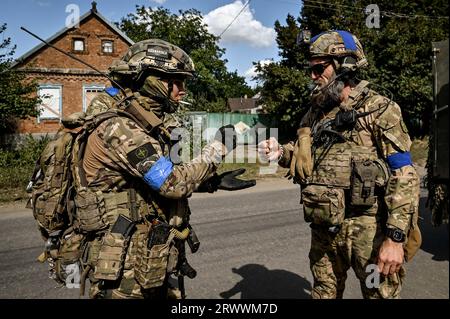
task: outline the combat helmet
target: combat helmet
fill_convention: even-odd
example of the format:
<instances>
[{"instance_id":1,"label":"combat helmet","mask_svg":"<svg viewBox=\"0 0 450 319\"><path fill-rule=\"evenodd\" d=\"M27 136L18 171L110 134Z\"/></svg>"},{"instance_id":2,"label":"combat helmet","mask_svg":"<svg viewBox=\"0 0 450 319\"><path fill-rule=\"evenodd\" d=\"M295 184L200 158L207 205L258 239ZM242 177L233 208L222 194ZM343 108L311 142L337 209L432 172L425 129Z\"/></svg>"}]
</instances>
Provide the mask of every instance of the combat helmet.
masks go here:
<instances>
[{"instance_id":1,"label":"combat helmet","mask_svg":"<svg viewBox=\"0 0 450 319\"><path fill-rule=\"evenodd\" d=\"M355 71L368 65L368 63L361 44L357 37L346 31L338 30L333 30L329 31L323 32L311 38L309 48L309 59L313 58L326 57L330 58L334 61L337 70L344 68L347 68L351 71Z\"/></svg>"},{"instance_id":2,"label":"combat helmet","mask_svg":"<svg viewBox=\"0 0 450 319\"><path fill-rule=\"evenodd\" d=\"M123 57L119 60L114 61L109 70L112 75L118 74L119 75L132 76L135 80L142 76L145 71L155 71L167 75L173 75L177 76L190 77L194 75L195 71L194 63L187 53L177 46L160 39L148 39L136 43L131 46Z\"/></svg>"}]
</instances>

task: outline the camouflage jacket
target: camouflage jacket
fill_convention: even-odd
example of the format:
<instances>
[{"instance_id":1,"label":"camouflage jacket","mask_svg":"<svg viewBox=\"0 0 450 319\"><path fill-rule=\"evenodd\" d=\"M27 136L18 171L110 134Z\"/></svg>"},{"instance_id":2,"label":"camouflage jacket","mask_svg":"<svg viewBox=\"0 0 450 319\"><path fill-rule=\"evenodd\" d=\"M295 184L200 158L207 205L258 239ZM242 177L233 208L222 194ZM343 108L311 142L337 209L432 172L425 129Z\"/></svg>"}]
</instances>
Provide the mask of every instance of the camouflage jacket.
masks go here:
<instances>
[{"instance_id":1,"label":"camouflage jacket","mask_svg":"<svg viewBox=\"0 0 450 319\"><path fill-rule=\"evenodd\" d=\"M162 209L168 218L175 214L179 216L187 214L187 199L197 188L204 181L213 175L222 159L227 153L226 147L221 143L216 141L204 147L201 154L189 162L176 165L171 161L170 154L173 145L168 137L161 134L150 136L137 124L128 118L120 117L115 117L101 123L89 136L83 159L83 168L85 172L89 188L94 191L109 192L118 192L132 187L137 188L142 192L150 195L151 199ZM104 111L113 106L116 100L104 92L93 99L86 113L93 114ZM174 122L170 117L164 124L172 127ZM181 220L170 223L179 226ZM168 210L179 210L177 212Z\"/></svg>"},{"instance_id":2,"label":"camouflage jacket","mask_svg":"<svg viewBox=\"0 0 450 319\"><path fill-rule=\"evenodd\" d=\"M367 112L367 115L359 117L353 129L340 131L346 142L340 140L335 142L332 148L353 149L353 154L366 155L371 159L378 158L385 160L390 169L390 174L386 187L384 197L388 212L387 224L400 229L406 232L409 228L413 213L418 209L419 189L419 179L410 157L410 152L411 141L406 127L403 121L400 108L396 103L380 95L374 91L368 89L368 82L363 81L351 91L349 99L326 114L316 109L310 109L301 121L301 127L311 127L313 133L326 121L334 119L338 111L355 109L357 113ZM283 146L285 151L278 164L283 167L289 167L294 147L294 141ZM334 161L340 158L330 158L337 155L330 152L324 156L324 161ZM328 185L333 185L333 179L329 178ZM313 171L313 177L317 172L317 166ZM333 176L334 172L328 174ZM336 185L342 187L346 185ZM308 183L314 183L314 180Z\"/></svg>"}]
</instances>

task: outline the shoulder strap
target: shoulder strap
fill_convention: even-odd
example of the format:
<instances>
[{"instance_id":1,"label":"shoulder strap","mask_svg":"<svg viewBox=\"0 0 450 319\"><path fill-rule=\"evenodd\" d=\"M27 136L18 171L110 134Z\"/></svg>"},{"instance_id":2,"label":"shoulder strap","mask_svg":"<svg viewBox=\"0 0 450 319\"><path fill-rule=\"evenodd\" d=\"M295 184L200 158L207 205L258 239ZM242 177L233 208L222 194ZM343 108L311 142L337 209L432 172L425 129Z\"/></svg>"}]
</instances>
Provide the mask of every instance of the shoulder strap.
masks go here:
<instances>
[{"instance_id":1,"label":"shoulder strap","mask_svg":"<svg viewBox=\"0 0 450 319\"><path fill-rule=\"evenodd\" d=\"M368 94L370 90L368 86L370 82L363 80L354 88L353 89L349 94L347 101L341 104L339 107L345 111L348 111L352 109L356 109L360 107L364 98L368 96Z\"/></svg>"},{"instance_id":2,"label":"shoulder strap","mask_svg":"<svg viewBox=\"0 0 450 319\"><path fill-rule=\"evenodd\" d=\"M162 122L153 112L145 110L136 100L133 93L130 89L126 89L123 93L124 96L121 98L122 94L118 94L112 97L116 100L116 109L126 112L129 116L125 115L133 120L148 132L150 132L157 128L162 128Z\"/></svg>"}]
</instances>

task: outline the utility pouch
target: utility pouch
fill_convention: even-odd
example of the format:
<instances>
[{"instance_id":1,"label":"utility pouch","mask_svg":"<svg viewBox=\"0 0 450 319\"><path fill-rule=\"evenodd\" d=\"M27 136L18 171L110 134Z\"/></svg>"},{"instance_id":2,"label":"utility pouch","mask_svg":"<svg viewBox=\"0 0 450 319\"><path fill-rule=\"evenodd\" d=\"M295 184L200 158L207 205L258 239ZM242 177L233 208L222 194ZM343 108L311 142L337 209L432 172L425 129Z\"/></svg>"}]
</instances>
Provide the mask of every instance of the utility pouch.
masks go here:
<instances>
[{"instance_id":1,"label":"utility pouch","mask_svg":"<svg viewBox=\"0 0 450 319\"><path fill-rule=\"evenodd\" d=\"M156 240L150 245L145 241L138 244L135 268L135 277L138 283L145 289L153 288L162 286L169 270L169 266L174 267L174 258L174 254L179 254L172 249L173 245L171 245L174 237L174 234L169 231L166 242L162 244L156 244ZM148 239L149 241L152 237L151 234ZM169 259L171 259L171 264L169 265ZM154 231L151 228L150 234Z\"/></svg>"},{"instance_id":2,"label":"utility pouch","mask_svg":"<svg viewBox=\"0 0 450 319\"><path fill-rule=\"evenodd\" d=\"M373 206L377 200L377 196L375 192L376 182L377 178L380 174L378 165L376 165L374 161L370 160L365 160L363 161L353 161L352 164L351 187L351 205L356 206Z\"/></svg>"},{"instance_id":3,"label":"utility pouch","mask_svg":"<svg viewBox=\"0 0 450 319\"><path fill-rule=\"evenodd\" d=\"M58 253L59 257L64 264L69 264L74 263L80 259L81 255L81 246L83 242L84 235L75 233L72 233L63 237L61 240L60 248Z\"/></svg>"},{"instance_id":4,"label":"utility pouch","mask_svg":"<svg viewBox=\"0 0 450 319\"><path fill-rule=\"evenodd\" d=\"M332 188L322 185L308 185L302 192L302 197L305 222L310 222L314 224L328 226L338 226L342 224L345 216L345 205L344 190L339 188Z\"/></svg>"},{"instance_id":5,"label":"utility pouch","mask_svg":"<svg viewBox=\"0 0 450 319\"><path fill-rule=\"evenodd\" d=\"M120 277L124 264L130 238L135 225L132 221L123 215L120 215L110 231L105 234L103 238L94 272L94 277L98 279L109 280L116 280Z\"/></svg>"},{"instance_id":6,"label":"utility pouch","mask_svg":"<svg viewBox=\"0 0 450 319\"><path fill-rule=\"evenodd\" d=\"M74 200L76 208L76 218L79 224L80 229L85 232L96 231L106 228L109 225L104 221L105 210L105 206L103 198L99 192L99 194L89 191L82 191L77 193Z\"/></svg>"},{"instance_id":7,"label":"utility pouch","mask_svg":"<svg viewBox=\"0 0 450 319\"><path fill-rule=\"evenodd\" d=\"M32 207L33 211L34 217L38 222L38 224L49 232L64 228L65 222L62 214L58 213L58 205L60 199L55 196L51 196L51 194L45 193L40 194L35 194L35 198L31 202L35 205Z\"/></svg>"}]
</instances>

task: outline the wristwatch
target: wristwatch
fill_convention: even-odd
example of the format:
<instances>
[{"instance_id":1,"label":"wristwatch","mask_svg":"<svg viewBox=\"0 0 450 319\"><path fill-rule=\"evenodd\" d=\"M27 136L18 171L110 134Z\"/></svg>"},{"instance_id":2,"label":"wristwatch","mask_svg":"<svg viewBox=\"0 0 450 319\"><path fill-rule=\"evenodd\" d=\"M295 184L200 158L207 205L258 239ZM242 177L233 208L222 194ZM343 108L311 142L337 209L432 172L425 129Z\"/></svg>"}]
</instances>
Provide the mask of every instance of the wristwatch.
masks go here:
<instances>
[{"instance_id":1,"label":"wristwatch","mask_svg":"<svg viewBox=\"0 0 450 319\"><path fill-rule=\"evenodd\" d=\"M405 233L401 230L396 228L387 228L386 232L386 236L388 237L395 242L399 243L403 243L405 241L406 237Z\"/></svg>"}]
</instances>

